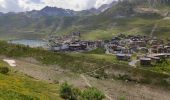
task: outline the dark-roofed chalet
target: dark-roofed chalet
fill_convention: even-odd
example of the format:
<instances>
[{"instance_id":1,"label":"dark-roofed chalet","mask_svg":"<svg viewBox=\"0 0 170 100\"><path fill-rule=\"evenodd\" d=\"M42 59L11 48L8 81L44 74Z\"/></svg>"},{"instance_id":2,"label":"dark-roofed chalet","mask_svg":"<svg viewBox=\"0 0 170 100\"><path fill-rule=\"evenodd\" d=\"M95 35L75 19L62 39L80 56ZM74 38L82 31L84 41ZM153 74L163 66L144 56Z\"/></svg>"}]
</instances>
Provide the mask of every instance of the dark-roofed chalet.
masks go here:
<instances>
[{"instance_id":1,"label":"dark-roofed chalet","mask_svg":"<svg viewBox=\"0 0 170 100\"><path fill-rule=\"evenodd\" d=\"M121 39L118 37L113 37L111 41L110 40L110 44L120 45L119 44L119 43Z\"/></svg>"},{"instance_id":2,"label":"dark-roofed chalet","mask_svg":"<svg viewBox=\"0 0 170 100\"><path fill-rule=\"evenodd\" d=\"M164 44L163 40L159 40L155 39L150 41L150 45L153 45L151 46L156 45L160 45Z\"/></svg>"},{"instance_id":3,"label":"dark-roofed chalet","mask_svg":"<svg viewBox=\"0 0 170 100\"><path fill-rule=\"evenodd\" d=\"M131 59L131 55L129 54L116 54L116 58L119 60L128 61Z\"/></svg>"},{"instance_id":4,"label":"dark-roofed chalet","mask_svg":"<svg viewBox=\"0 0 170 100\"><path fill-rule=\"evenodd\" d=\"M150 59L152 58L147 58L143 57L145 58L140 58L140 65L145 65L143 66L151 65L152 60Z\"/></svg>"},{"instance_id":5,"label":"dark-roofed chalet","mask_svg":"<svg viewBox=\"0 0 170 100\"><path fill-rule=\"evenodd\" d=\"M164 53L165 51L165 49L163 45L155 45L151 47L151 52L154 53Z\"/></svg>"},{"instance_id":6,"label":"dark-roofed chalet","mask_svg":"<svg viewBox=\"0 0 170 100\"><path fill-rule=\"evenodd\" d=\"M165 46L165 53L170 53L170 46Z\"/></svg>"},{"instance_id":7,"label":"dark-roofed chalet","mask_svg":"<svg viewBox=\"0 0 170 100\"><path fill-rule=\"evenodd\" d=\"M118 53L122 53L126 48L121 46L118 46L112 50L114 50L114 52Z\"/></svg>"},{"instance_id":8,"label":"dark-roofed chalet","mask_svg":"<svg viewBox=\"0 0 170 100\"><path fill-rule=\"evenodd\" d=\"M104 45L103 41L99 40L97 41L95 41L96 47L101 48L99 47L104 47Z\"/></svg>"},{"instance_id":9,"label":"dark-roofed chalet","mask_svg":"<svg viewBox=\"0 0 170 100\"><path fill-rule=\"evenodd\" d=\"M136 41L136 45L139 47L146 47L146 44L148 44L144 41Z\"/></svg>"},{"instance_id":10,"label":"dark-roofed chalet","mask_svg":"<svg viewBox=\"0 0 170 100\"><path fill-rule=\"evenodd\" d=\"M139 51L143 53L148 53L149 51L150 50L146 47L141 47L140 46Z\"/></svg>"},{"instance_id":11,"label":"dark-roofed chalet","mask_svg":"<svg viewBox=\"0 0 170 100\"><path fill-rule=\"evenodd\" d=\"M77 43L75 44L70 44L69 46L69 50L74 51L81 50L85 50L87 46L88 45L82 44Z\"/></svg>"}]
</instances>

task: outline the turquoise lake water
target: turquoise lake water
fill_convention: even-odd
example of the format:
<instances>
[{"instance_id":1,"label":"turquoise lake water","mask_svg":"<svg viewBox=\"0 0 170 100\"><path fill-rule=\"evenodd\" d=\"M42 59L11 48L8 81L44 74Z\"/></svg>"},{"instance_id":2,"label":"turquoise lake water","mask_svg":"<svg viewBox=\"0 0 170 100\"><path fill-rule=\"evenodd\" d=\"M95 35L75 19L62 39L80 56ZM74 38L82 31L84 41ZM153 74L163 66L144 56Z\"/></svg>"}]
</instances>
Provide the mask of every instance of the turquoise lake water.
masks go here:
<instances>
[{"instance_id":1,"label":"turquoise lake water","mask_svg":"<svg viewBox=\"0 0 170 100\"><path fill-rule=\"evenodd\" d=\"M17 44L19 44L31 47L47 47L48 44L49 43L43 40L33 39L18 39L16 40L12 40L8 41L8 43Z\"/></svg>"}]
</instances>

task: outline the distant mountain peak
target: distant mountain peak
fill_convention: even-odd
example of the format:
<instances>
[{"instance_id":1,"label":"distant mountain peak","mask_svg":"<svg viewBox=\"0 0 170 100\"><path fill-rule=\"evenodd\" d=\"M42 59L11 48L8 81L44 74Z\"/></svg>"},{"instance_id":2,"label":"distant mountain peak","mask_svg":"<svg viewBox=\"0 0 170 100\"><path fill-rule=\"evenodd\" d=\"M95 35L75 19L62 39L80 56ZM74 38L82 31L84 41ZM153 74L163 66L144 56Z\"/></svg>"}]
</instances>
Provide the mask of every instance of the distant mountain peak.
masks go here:
<instances>
[{"instance_id":1,"label":"distant mountain peak","mask_svg":"<svg viewBox=\"0 0 170 100\"><path fill-rule=\"evenodd\" d=\"M65 9L62 8L52 7L47 6L45 7L41 10L40 11L40 12L45 14L49 16L73 16L74 15L74 11L73 10Z\"/></svg>"},{"instance_id":2,"label":"distant mountain peak","mask_svg":"<svg viewBox=\"0 0 170 100\"><path fill-rule=\"evenodd\" d=\"M78 16L86 16L97 15L101 13L102 12L103 12L109 8L111 8L115 2L114 2L110 4L105 4L98 8L92 8L87 10L77 11L73 11L75 10L61 8L48 6L45 7L40 10L35 10L29 11L18 13L19 14L26 15L24 16L36 18L47 16L56 16L63 17ZM4 13L0 13L0 16L4 15L2 14Z\"/></svg>"}]
</instances>

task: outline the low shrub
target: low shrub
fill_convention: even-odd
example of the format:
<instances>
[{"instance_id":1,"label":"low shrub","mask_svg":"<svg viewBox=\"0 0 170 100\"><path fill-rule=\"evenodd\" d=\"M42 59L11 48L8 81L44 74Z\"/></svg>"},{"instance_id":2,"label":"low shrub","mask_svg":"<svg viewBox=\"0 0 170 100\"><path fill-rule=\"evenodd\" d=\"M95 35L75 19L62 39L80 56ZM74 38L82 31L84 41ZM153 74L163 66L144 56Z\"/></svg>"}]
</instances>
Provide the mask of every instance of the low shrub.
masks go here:
<instances>
[{"instance_id":1,"label":"low shrub","mask_svg":"<svg viewBox=\"0 0 170 100\"><path fill-rule=\"evenodd\" d=\"M78 88L76 88L71 85L70 85L66 82L64 83L60 86L60 96L65 100L102 100L106 97L105 96L102 92L95 88L88 88L82 91Z\"/></svg>"},{"instance_id":2,"label":"low shrub","mask_svg":"<svg viewBox=\"0 0 170 100\"><path fill-rule=\"evenodd\" d=\"M60 87L60 96L65 100L79 100L81 92L78 88L74 88L71 84L70 86L69 84L65 82L66 83L63 83Z\"/></svg>"},{"instance_id":3,"label":"low shrub","mask_svg":"<svg viewBox=\"0 0 170 100\"><path fill-rule=\"evenodd\" d=\"M9 72L9 68L7 67L0 67L0 73L3 74L7 74Z\"/></svg>"},{"instance_id":4,"label":"low shrub","mask_svg":"<svg viewBox=\"0 0 170 100\"><path fill-rule=\"evenodd\" d=\"M85 100L102 100L106 97L105 96L102 92L95 88L89 88L85 90L82 92L82 99Z\"/></svg>"}]
</instances>

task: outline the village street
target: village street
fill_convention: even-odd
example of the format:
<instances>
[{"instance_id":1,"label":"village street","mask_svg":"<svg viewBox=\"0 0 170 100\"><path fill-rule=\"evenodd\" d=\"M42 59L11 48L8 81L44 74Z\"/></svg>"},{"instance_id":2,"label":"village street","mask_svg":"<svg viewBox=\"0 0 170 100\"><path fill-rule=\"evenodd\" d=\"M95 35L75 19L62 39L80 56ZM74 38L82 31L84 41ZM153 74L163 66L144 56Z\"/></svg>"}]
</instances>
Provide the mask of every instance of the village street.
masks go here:
<instances>
[{"instance_id":1,"label":"village street","mask_svg":"<svg viewBox=\"0 0 170 100\"><path fill-rule=\"evenodd\" d=\"M136 63L140 61L141 60L131 60L133 61L129 62L129 65L135 67L136 67Z\"/></svg>"}]
</instances>

